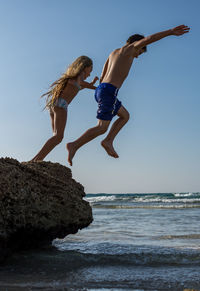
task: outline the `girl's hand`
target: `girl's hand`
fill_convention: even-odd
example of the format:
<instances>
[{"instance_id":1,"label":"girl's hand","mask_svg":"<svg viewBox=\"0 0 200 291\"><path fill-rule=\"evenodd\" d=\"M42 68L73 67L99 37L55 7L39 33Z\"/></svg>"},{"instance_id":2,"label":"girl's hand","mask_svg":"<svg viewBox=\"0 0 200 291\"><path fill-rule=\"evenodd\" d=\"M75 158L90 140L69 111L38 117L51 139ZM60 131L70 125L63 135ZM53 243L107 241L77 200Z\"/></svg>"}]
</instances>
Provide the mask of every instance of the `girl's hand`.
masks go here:
<instances>
[{"instance_id":1,"label":"girl's hand","mask_svg":"<svg viewBox=\"0 0 200 291\"><path fill-rule=\"evenodd\" d=\"M96 76L95 77L91 83L93 85L100 79Z\"/></svg>"}]
</instances>

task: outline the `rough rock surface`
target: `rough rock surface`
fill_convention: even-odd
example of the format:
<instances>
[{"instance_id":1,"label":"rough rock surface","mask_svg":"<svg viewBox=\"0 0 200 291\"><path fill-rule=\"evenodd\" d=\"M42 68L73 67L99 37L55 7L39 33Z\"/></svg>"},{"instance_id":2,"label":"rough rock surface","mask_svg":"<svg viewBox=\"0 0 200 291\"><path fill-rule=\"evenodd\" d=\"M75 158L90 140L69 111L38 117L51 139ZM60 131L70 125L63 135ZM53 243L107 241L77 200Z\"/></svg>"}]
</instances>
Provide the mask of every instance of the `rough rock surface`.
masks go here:
<instances>
[{"instance_id":1,"label":"rough rock surface","mask_svg":"<svg viewBox=\"0 0 200 291\"><path fill-rule=\"evenodd\" d=\"M49 243L56 238L62 238L69 234L75 233L80 229L88 226L92 221L92 210L88 202L83 199L85 195L83 186L72 179L72 175L70 169L57 163L46 162L30 163L21 163L16 160L9 158L1 158L0 161L0 262L6 257L11 250L24 249L36 247Z\"/></svg>"}]
</instances>

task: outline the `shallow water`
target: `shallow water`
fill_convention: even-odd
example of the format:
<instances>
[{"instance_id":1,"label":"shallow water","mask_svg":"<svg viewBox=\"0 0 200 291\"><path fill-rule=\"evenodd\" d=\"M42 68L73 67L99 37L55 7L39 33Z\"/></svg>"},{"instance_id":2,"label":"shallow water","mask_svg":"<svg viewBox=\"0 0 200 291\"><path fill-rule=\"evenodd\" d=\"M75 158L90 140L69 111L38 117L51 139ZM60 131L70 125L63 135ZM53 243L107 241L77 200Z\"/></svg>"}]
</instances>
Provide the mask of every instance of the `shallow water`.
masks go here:
<instances>
[{"instance_id":1,"label":"shallow water","mask_svg":"<svg viewBox=\"0 0 200 291\"><path fill-rule=\"evenodd\" d=\"M31 252L22 252L12 257L5 265L0 267L0 290L16 291L21 290L150 290L177 290L191 289L200 290L200 201L200 193L167 193L165 194L141 194L115 195L111 194L89 195L85 198L91 203L93 210L94 222L87 228L80 231L75 235L70 235L61 240L57 239L53 241L54 248Z\"/></svg>"}]
</instances>

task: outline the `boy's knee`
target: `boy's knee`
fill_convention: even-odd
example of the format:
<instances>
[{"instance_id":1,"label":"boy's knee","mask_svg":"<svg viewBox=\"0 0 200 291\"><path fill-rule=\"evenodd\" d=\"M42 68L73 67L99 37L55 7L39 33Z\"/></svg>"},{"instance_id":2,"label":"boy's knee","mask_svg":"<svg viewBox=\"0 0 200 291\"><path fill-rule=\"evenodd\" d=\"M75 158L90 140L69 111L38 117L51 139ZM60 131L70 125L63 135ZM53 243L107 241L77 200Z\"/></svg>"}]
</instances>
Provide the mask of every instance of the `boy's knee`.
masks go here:
<instances>
[{"instance_id":1,"label":"boy's knee","mask_svg":"<svg viewBox=\"0 0 200 291\"><path fill-rule=\"evenodd\" d=\"M126 122L130 119L130 115L128 111L126 111L125 118Z\"/></svg>"},{"instance_id":2,"label":"boy's knee","mask_svg":"<svg viewBox=\"0 0 200 291\"><path fill-rule=\"evenodd\" d=\"M130 120L130 115L128 111L127 110L123 113L124 114L119 117L124 120L125 123L128 122L129 118Z\"/></svg>"},{"instance_id":3,"label":"boy's knee","mask_svg":"<svg viewBox=\"0 0 200 291\"><path fill-rule=\"evenodd\" d=\"M121 116L126 122L130 119L130 115L128 111L124 108L122 116Z\"/></svg>"},{"instance_id":4,"label":"boy's knee","mask_svg":"<svg viewBox=\"0 0 200 291\"><path fill-rule=\"evenodd\" d=\"M130 115L128 111L122 106L119 111L117 115L126 122L130 119Z\"/></svg>"}]
</instances>

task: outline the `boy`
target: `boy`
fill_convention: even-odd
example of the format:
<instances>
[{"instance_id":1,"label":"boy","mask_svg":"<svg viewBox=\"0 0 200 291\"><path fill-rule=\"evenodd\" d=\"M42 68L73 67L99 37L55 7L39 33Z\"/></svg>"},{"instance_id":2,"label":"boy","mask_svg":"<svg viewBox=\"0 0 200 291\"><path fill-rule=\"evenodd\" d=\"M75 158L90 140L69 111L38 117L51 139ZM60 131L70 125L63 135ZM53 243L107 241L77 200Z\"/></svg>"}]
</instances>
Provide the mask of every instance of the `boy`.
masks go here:
<instances>
[{"instance_id":1,"label":"boy","mask_svg":"<svg viewBox=\"0 0 200 291\"><path fill-rule=\"evenodd\" d=\"M114 139L123 126L126 124L129 119L129 112L123 107L121 103L117 98L118 91L127 77L134 59L146 51L146 46L163 38L172 35L179 36L189 32L190 27L181 24L180 26L145 37L137 34L130 36L125 45L122 47L111 52L103 68L100 80L100 84L95 91L95 98L98 103L98 109L97 113L98 125L87 130L83 135L73 142L69 143L66 145L68 152L68 162L72 167L72 160L76 152L80 147L102 134L106 132L113 117L117 114L118 118L113 124L108 134L101 144L109 155L115 158L119 157L113 147L113 143Z\"/></svg>"}]
</instances>

